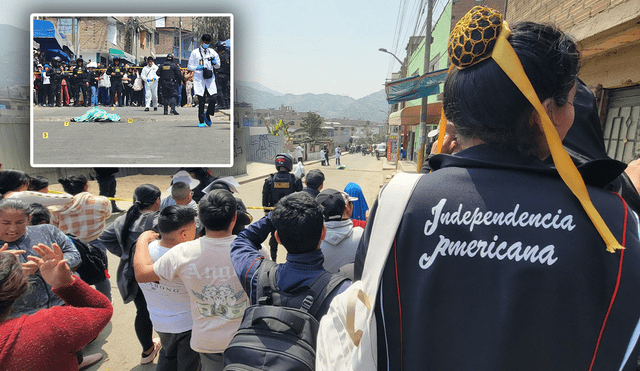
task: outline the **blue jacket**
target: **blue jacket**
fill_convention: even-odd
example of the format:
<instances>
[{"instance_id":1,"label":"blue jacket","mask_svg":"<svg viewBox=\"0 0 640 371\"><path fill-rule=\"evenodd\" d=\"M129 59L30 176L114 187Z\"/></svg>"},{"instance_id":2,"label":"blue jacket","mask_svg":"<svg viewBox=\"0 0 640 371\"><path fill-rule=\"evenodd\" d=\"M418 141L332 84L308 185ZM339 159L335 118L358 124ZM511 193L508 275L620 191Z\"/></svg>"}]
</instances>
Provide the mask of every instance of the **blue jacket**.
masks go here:
<instances>
[{"instance_id":1,"label":"blue jacket","mask_svg":"<svg viewBox=\"0 0 640 371\"><path fill-rule=\"evenodd\" d=\"M257 290L257 277L256 272L264 257L259 252L263 241L275 230L268 214L239 233L231 246L231 260L242 285L251 301L252 305L258 303ZM300 254L287 254L286 263L278 265L276 280L279 289L285 292L290 292L304 286L309 286L326 270L323 268L324 258L322 251L318 249L311 252ZM326 313L332 299L351 285L351 281L345 280L327 298L319 310L317 317L318 321Z\"/></svg>"},{"instance_id":2,"label":"blue jacket","mask_svg":"<svg viewBox=\"0 0 640 371\"><path fill-rule=\"evenodd\" d=\"M429 161L436 171L423 177L412 194L384 269L377 304L379 369L420 370L587 370L595 356L594 370L636 370L640 322L640 243L637 217L616 194L588 185L591 199L616 238L626 246L626 250L608 253L602 239L575 197L553 169L536 158L524 156L514 149L497 145L478 145L460 152L456 156L438 155ZM376 247L369 239L376 213L374 209L359 248L359 258L356 263L356 278L360 275L364 253ZM606 183L612 165L582 168L584 178Z\"/></svg>"}]
</instances>

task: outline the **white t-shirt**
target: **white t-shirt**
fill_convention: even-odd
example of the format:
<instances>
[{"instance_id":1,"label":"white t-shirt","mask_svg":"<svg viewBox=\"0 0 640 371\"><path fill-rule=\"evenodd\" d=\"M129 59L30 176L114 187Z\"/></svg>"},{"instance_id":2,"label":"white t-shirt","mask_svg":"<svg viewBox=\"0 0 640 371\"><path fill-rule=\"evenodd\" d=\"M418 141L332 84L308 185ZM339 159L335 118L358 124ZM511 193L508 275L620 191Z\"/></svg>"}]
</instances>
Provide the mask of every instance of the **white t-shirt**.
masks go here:
<instances>
[{"instance_id":1,"label":"white t-shirt","mask_svg":"<svg viewBox=\"0 0 640 371\"><path fill-rule=\"evenodd\" d=\"M154 271L159 277L170 280L181 279L187 289L190 299L193 322L191 345L193 350L203 353L222 353L227 347L231 339L237 330L241 321L245 310L249 305L249 301L242 287L233 267L230 256L230 246L236 236L220 238L205 237L182 243L173 247L170 251L154 263Z\"/></svg>"},{"instance_id":2,"label":"white t-shirt","mask_svg":"<svg viewBox=\"0 0 640 371\"><path fill-rule=\"evenodd\" d=\"M152 322L155 330L159 332L176 334L191 330L193 321L191 316L190 301L187 290L183 283L178 279L171 281L162 278L158 283L153 282L147 283L138 283L144 295ZM159 245L158 241L154 241L149 244L149 253L154 263L171 249Z\"/></svg>"}]
</instances>

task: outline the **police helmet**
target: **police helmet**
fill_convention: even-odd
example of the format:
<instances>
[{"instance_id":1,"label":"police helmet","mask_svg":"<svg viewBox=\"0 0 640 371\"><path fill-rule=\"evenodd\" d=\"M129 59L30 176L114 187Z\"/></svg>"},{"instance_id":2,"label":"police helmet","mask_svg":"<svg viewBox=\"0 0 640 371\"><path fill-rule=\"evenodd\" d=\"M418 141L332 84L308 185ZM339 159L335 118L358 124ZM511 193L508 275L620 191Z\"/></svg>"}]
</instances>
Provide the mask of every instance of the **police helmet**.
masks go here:
<instances>
[{"instance_id":1,"label":"police helmet","mask_svg":"<svg viewBox=\"0 0 640 371\"><path fill-rule=\"evenodd\" d=\"M215 51L217 52L221 51L225 51L226 49L226 44L224 42L220 41L218 41L214 46Z\"/></svg>"},{"instance_id":2,"label":"police helmet","mask_svg":"<svg viewBox=\"0 0 640 371\"><path fill-rule=\"evenodd\" d=\"M76 63L79 63L77 62L82 63L83 63L83 59L80 57L76 59Z\"/></svg>"},{"instance_id":3,"label":"police helmet","mask_svg":"<svg viewBox=\"0 0 640 371\"><path fill-rule=\"evenodd\" d=\"M172 54L167 54L166 59L167 60L172 60L174 59L174 55Z\"/></svg>"},{"instance_id":4,"label":"police helmet","mask_svg":"<svg viewBox=\"0 0 640 371\"><path fill-rule=\"evenodd\" d=\"M277 155L276 154L275 162L275 166L278 171L279 171L281 166L288 170L286 171L291 171L293 167L293 159L291 155L287 153L281 153Z\"/></svg>"}]
</instances>

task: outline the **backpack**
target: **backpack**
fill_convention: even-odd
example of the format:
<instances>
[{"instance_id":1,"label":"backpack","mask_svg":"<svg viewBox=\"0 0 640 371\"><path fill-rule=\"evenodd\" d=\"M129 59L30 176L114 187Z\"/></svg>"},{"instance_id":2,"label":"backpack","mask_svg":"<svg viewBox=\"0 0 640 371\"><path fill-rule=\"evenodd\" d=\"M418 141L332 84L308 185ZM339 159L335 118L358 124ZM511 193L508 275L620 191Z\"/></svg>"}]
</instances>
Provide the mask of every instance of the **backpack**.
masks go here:
<instances>
[{"instance_id":1,"label":"backpack","mask_svg":"<svg viewBox=\"0 0 640 371\"><path fill-rule=\"evenodd\" d=\"M316 341L319 325L315 316L325 300L335 288L348 278L339 274L333 274L326 272L318 277L310 287L302 287L293 292L287 293L278 290L275 279L278 264L264 259L257 272L258 278L257 291L258 303L246 309L239 329L224 352L224 371L245 370L314 370Z\"/></svg>"},{"instance_id":2,"label":"backpack","mask_svg":"<svg viewBox=\"0 0 640 371\"><path fill-rule=\"evenodd\" d=\"M377 300L378 289L387 258L409 199L422 174L399 173L392 178L391 182L380 191L378 201L378 209L373 223L369 248L365 261L361 280L355 282L346 290L334 298L327 313L322 319L319 329L316 368L320 371L377 370L377 324L373 309Z\"/></svg>"},{"instance_id":3,"label":"backpack","mask_svg":"<svg viewBox=\"0 0 640 371\"><path fill-rule=\"evenodd\" d=\"M92 285L99 283L110 277L108 273L108 262L106 252L100 248L87 243L70 233L66 233L67 237L69 237L80 254L81 258L81 263L76 271L87 284Z\"/></svg>"}]
</instances>

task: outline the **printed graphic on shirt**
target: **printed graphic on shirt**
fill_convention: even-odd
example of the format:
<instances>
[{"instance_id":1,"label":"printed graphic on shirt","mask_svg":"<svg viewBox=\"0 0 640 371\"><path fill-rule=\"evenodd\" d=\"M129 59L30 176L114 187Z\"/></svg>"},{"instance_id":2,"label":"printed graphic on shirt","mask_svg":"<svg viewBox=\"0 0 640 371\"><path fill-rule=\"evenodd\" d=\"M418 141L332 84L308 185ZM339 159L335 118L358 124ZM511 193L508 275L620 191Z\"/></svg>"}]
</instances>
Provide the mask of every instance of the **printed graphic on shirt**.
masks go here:
<instances>
[{"instance_id":1,"label":"printed graphic on shirt","mask_svg":"<svg viewBox=\"0 0 640 371\"><path fill-rule=\"evenodd\" d=\"M204 286L201 293L191 290L193 295L197 298L196 305L199 313L204 317L221 317L228 320L239 318L243 316L245 309L249 306L246 298L238 302L244 295L244 290L234 291L231 285L225 283L219 286L212 284L208 284Z\"/></svg>"}]
</instances>

